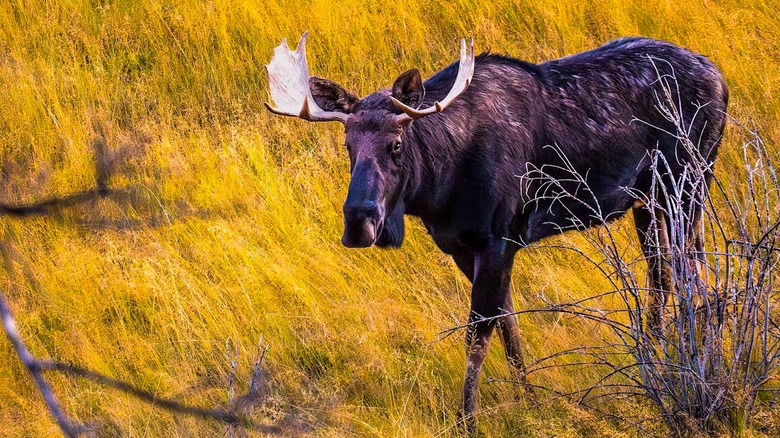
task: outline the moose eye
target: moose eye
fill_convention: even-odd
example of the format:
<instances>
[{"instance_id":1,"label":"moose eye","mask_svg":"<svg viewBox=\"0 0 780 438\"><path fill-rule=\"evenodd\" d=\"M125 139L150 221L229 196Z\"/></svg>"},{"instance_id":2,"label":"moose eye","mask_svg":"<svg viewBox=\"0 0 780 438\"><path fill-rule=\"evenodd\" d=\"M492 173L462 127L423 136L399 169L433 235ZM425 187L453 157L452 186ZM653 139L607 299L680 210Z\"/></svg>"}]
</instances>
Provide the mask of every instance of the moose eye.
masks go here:
<instances>
[{"instance_id":1,"label":"moose eye","mask_svg":"<svg viewBox=\"0 0 780 438\"><path fill-rule=\"evenodd\" d=\"M395 140L395 141L391 143L390 149L391 153L396 154L398 154L401 150L402 143L401 140Z\"/></svg>"}]
</instances>

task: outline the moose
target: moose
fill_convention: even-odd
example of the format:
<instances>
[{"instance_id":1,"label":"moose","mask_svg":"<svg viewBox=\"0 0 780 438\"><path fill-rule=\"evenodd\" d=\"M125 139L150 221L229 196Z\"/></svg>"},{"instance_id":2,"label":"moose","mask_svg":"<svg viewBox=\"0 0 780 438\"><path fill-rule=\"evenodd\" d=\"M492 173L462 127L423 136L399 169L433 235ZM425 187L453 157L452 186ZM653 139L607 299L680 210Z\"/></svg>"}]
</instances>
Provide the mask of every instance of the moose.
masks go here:
<instances>
[{"instance_id":1,"label":"moose","mask_svg":"<svg viewBox=\"0 0 780 438\"><path fill-rule=\"evenodd\" d=\"M343 211L344 218L343 245L352 248L401 246L404 238L404 215L418 216L438 247L450 256L472 285L466 337L466 371L459 417L470 432L475 432L475 414L478 407L478 380L494 329L498 330L510 366L519 380L527 383L519 330L509 285L515 255L521 247L561 232L574 223L578 229L601 225L632 210L656 305L671 288L663 267L663 246L649 236L659 232L668 241L668 219L663 211L652 211L645 201L658 192L652 156L660 153L667 163L664 179L675 178L696 160L705 161L708 185L725 123L728 92L724 76L707 58L667 42L641 37L620 38L593 50L536 64L489 52L474 56L474 43L461 40L460 59L423 81L417 68L401 73L391 86L361 98L330 80L310 76L306 59L306 31L293 52L282 39L267 67L270 95L277 107L265 103L270 112L314 122L339 121L345 126L345 143L350 159L351 178ZM519 178L531 168L550 167L549 176L566 181L566 174L556 173L561 157L588 183L587 195L576 197L534 196L543 182L533 178ZM679 104L676 120L658 109L661 92ZM691 195L685 201L694 221L701 217L697 196ZM694 149L680 145L680 129L697 142ZM671 77L676 86L661 88Z\"/></svg>"}]
</instances>

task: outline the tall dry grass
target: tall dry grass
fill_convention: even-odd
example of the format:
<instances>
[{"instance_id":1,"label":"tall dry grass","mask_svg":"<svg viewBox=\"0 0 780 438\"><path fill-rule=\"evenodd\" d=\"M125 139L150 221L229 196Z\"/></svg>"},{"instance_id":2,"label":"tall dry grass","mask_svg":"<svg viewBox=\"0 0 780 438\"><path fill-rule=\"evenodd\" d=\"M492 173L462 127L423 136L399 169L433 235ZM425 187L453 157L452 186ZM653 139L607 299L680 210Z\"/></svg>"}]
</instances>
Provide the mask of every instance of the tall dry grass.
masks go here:
<instances>
[{"instance_id":1,"label":"tall dry grass","mask_svg":"<svg viewBox=\"0 0 780 438\"><path fill-rule=\"evenodd\" d=\"M262 335L270 347L264 362L268 392L260 408L252 411L257 421L284 427L290 435L361 436L451 435L464 365L462 340L455 336L440 339L439 331L463 322L468 310L468 284L451 262L438 251L415 220L401 251L347 250L340 246L341 208L349 172L339 127L272 118L261 106L267 97L263 67L283 35L293 40L309 28L311 69L363 94L388 86L398 73L415 65L428 75L456 58L458 37L473 34L478 47L538 61L588 49L621 35L644 35L668 40L708 55L725 73L732 93L731 114L756 125L771 148L780 136L780 43L775 1L564 1L342 2L86 0L31 2L13 0L0 4L0 200L5 203L28 203L95 187L94 139L102 132L108 149L101 166L111 170L109 184L119 194L37 218L1 218L4 264L0 282L17 316L21 331L35 354L76 363L171 398L206 407L223 405L230 367L223 348L228 337L239 345L237 388L247 386L257 342ZM515 399L516 387L498 382L482 386L481 430L488 435L626 435L666 433L653 411L630 402L604 409L648 411L641 430L560 401L536 410ZM95 384L51 374L50 378L65 410L105 435L223 435L226 426L172 415ZM520 253L512 287L519 309L540 304L540 299L570 301L609 288L605 281L592 280L586 265L570 254L540 249ZM58 431L8 343L0 340L0 433L12 436L54 436ZM559 316L536 314L520 318L531 358L588 343L598 328ZM598 376L598 370L553 368L531 377L564 392ZM735 185L741 146L727 134L716 172ZM494 348L484 370L487 378L500 379L510 375L499 348ZM617 225L629 255L639 253L629 219ZM766 424L754 424L751 429L759 436Z\"/></svg>"}]
</instances>

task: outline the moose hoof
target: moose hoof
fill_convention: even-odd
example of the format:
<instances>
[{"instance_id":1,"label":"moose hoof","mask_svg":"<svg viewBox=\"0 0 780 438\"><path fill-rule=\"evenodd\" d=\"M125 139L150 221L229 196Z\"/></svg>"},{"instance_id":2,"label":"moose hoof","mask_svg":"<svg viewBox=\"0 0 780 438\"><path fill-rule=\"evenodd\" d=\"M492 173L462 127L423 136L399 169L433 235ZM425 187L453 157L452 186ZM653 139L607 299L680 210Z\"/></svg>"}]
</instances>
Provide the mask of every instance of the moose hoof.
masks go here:
<instances>
[{"instance_id":1,"label":"moose hoof","mask_svg":"<svg viewBox=\"0 0 780 438\"><path fill-rule=\"evenodd\" d=\"M457 416L457 430L464 436L470 437L474 437L477 435L476 420L473 414L464 414L463 410L459 410Z\"/></svg>"}]
</instances>

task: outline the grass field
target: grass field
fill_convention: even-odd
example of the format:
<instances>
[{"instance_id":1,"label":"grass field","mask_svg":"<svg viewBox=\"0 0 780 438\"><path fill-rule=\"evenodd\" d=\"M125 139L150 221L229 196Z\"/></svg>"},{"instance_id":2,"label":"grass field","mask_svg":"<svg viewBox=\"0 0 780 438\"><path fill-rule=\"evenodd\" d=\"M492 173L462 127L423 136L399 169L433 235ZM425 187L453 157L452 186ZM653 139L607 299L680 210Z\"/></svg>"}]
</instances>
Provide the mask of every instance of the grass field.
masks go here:
<instances>
[{"instance_id":1,"label":"grass field","mask_svg":"<svg viewBox=\"0 0 780 438\"><path fill-rule=\"evenodd\" d=\"M168 398L203 407L225 406L230 365L224 354L228 337L239 348L235 393L245 393L260 338L269 346L263 365L265 399L247 413L259 423L281 427L288 436L450 436L453 429L465 362L462 333L443 338L437 333L466 321L470 285L450 260L438 251L418 221L406 219L410 229L402 250L349 250L340 246L341 208L350 175L341 126L272 117L262 106L268 97L263 66L283 36L295 41L305 29L311 31L308 48L311 69L364 95L390 84L400 72L416 66L427 76L457 58L457 38L474 35L478 51L489 49L535 62L586 50L619 36L642 35L668 40L709 56L725 73L731 92L730 113L758 130L774 152L780 135L780 22L777 1L617 1L379 1L118 0L5 1L0 7L0 203L25 204L92 189L108 169L113 196L27 218L0 217L0 245L4 259L0 282L33 353L84 366ZM483 384L480 429L486 436L664 436L666 428L649 407L629 401L602 407L607 410L635 410L644 430L561 400L532 408L510 383ZM94 383L48 373L65 411L105 436L227 436L225 425L171 414ZM518 308L540 306L542 294L552 302L575 299L608 289L606 282L591 279L589 268L572 254L537 248L518 255L512 289ZM0 436L55 436L59 432L32 382L4 337L0 341ZM530 359L599 340L598 328L547 313L520 317ZM554 368L532 375L532 381L566 392L598 377L598 369ZM733 125L728 128L716 174L733 185L742 142ZM500 347L492 349L483 377L501 380L510 376ZM777 411L748 426L747 434L762 436L780 421ZM638 255L630 218L616 224L630 254ZM105 156L95 166L95 144L105 144Z\"/></svg>"}]
</instances>

